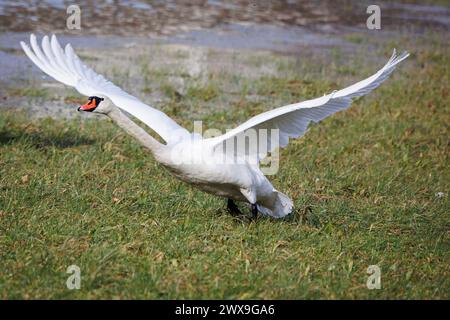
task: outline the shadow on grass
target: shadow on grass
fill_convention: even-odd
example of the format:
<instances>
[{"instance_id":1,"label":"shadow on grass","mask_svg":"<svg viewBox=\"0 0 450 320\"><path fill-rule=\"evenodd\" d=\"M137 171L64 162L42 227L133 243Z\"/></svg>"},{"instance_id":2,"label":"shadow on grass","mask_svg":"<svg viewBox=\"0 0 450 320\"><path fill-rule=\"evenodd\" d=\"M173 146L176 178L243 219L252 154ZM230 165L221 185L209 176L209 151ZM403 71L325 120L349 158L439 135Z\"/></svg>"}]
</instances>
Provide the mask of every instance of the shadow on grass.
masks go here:
<instances>
[{"instance_id":1,"label":"shadow on grass","mask_svg":"<svg viewBox=\"0 0 450 320\"><path fill-rule=\"evenodd\" d=\"M285 217L279 220L295 224L308 225L309 227L316 228L320 228L322 224L317 214L315 214L312 207L310 206L306 206L299 208L295 209L289 214Z\"/></svg>"},{"instance_id":2,"label":"shadow on grass","mask_svg":"<svg viewBox=\"0 0 450 320\"><path fill-rule=\"evenodd\" d=\"M221 208L216 211L218 215L227 215L232 217L235 222L240 223L245 223L249 224L264 219L269 219L275 223L284 223L306 225L310 227L318 229L322 226L322 224L319 218L313 211L312 207L308 206L296 209L286 216L282 218L275 218L263 215L259 212L256 221L252 219L252 215L248 208L241 204L240 206L241 214L232 214L229 210L225 208Z\"/></svg>"},{"instance_id":3,"label":"shadow on grass","mask_svg":"<svg viewBox=\"0 0 450 320\"><path fill-rule=\"evenodd\" d=\"M94 140L85 137L81 137L72 132L67 132L62 135L56 135L51 133L31 132L20 131L20 133L16 130L11 132L5 131L0 131L0 145L5 145L12 144L18 142L23 142L28 144L36 148L40 148L55 147L61 149L79 146L82 145L92 145L94 142Z\"/></svg>"}]
</instances>

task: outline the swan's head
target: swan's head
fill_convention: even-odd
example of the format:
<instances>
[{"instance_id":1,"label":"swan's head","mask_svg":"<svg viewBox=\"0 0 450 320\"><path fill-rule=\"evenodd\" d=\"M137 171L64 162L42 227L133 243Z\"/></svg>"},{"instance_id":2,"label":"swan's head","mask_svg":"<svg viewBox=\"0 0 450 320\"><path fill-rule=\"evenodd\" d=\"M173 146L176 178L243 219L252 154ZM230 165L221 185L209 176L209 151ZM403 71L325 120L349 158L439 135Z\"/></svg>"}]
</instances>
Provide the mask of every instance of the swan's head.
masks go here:
<instances>
[{"instance_id":1,"label":"swan's head","mask_svg":"<svg viewBox=\"0 0 450 320\"><path fill-rule=\"evenodd\" d=\"M80 106L78 109L78 111L92 112L104 114L108 114L112 109L112 105L110 100L106 97L100 96L92 96L88 98L88 102L84 105Z\"/></svg>"}]
</instances>

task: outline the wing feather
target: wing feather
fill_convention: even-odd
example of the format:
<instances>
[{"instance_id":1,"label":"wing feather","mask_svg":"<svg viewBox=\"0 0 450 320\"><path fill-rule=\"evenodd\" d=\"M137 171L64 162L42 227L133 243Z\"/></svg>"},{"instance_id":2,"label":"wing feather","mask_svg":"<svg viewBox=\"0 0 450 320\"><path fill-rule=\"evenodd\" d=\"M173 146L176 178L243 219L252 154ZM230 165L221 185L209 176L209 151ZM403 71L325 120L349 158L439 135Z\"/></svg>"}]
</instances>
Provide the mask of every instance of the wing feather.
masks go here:
<instances>
[{"instance_id":1,"label":"wing feather","mask_svg":"<svg viewBox=\"0 0 450 320\"><path fill-rule=\"evenodd\" d=\"M61 68L62 72L63 72L69 76L70 75L70 71L66 63L66 58L62 49L57 40L56 36L53 35L51 38L51 47L53 54L56 59L55 60L56 64Z\"/></svg>"},{"instance_id":2,"label":"wing feather","mask_svg":"<svg viewBox=\"0 0 450 320\"><path fill-rule=\"evenodd\" d=\"M206 143L210 145L216 150L223 150L231 138L235 141L240 138L243 139L247 134L250 129L258 132L262 129L268 130L279 129L279 139L278 143L272 143L271 138L271 134L267 135L267 141L261 141L258 134L258 141L257 154L251 154L251 148L238 148L234 149L234 157L256 157L257 162L278 147L285 147L288 143L290 138L297 138L304 135L310 122L318 122L329 116L350 106L353 98L359 97L368 93L377 87L388 78L398 64L410 55L406 52L397 57L395 49L393 54L385 66L376 73L370 77L346 88L318 98L274 109L258 115L250 119L241 125L221 136L213 138L207 139Z\"/></svg>"},{"instance_id":3,"label":"wing feather","mask_svg":"<svg viewBox=\"0 0 450 320\"><path fill-rule=\"evenodd\" d=\"M74 57L74 53L73 49L70 44L67 44L65 48L65 53L67 60L68 66L70 70L71 73L75 75L79 78L80 77L79 72L77 69L75 65L73 55Z\"/></svg>"},{"instance_id":4,"label":"wing feather","mask_svg":"<svg viewBox=\"0 0 450 320\"><path fill-rule=\"evenodd\" d=\"M30 38L30 43L33 50L35 54L39 59L41 63L45 66L47 70L50 70L54 72L54 70L52 66L50 64L37 43L37 40L35 36L33 34Z\"/></svg>"},{"instance_id":5,"label":"wing feather","mask_svg":"<svg viewBox=\"0 0 450 320\"><path fill-rule=\"evenodd\" d=\"M82 94L88 96L102 95L107 97L117 106L139 119L151 128L163 138L166 142L170 143L190 136L187 130L183 128L162 112L151 107L143 103L133 96L127 93L84 64L75 53L71 45L67 44L64 51L57 40L56 36L52 36L50 41L48 36L44 36L41 43L41 48L38 44L36 37L32 34L30 38L31 49L24 41L20 43L25 53L36 66L37 66L44 72L58 81L73 87Z\"/></svg>"}]
</instances>

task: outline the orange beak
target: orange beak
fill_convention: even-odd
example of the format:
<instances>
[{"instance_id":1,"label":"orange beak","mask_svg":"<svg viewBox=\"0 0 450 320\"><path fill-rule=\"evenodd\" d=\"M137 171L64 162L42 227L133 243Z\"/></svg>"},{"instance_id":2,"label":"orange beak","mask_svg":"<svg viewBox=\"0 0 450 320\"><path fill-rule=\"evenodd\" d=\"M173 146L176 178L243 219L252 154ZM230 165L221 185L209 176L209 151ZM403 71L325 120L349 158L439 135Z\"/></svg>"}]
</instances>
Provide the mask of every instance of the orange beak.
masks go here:
<instances>
[{"instance_id":1,"label":"orange beak","mask_svg":"<svg viewBox=\"0 0 450 320\"><path fill-rule=\"evenodd\" d=\"M96 108L96 103L95 99L90 99L87 104L83 105L78 108L78 111L90 111Z\"/></svg>"}]
</instances>

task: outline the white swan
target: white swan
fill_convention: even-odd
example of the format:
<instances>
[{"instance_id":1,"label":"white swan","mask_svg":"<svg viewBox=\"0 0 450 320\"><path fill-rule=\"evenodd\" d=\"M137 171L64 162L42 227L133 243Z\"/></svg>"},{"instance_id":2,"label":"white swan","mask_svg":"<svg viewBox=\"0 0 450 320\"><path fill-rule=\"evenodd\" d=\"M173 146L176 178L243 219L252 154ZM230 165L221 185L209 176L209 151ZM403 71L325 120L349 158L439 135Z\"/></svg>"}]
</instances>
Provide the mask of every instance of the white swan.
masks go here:
<instances>
[{"instance_id":1,"label":"white swan","mask_svg":"<svg viewBox=\"0 0 450 320\"><path fill-rule=\"evenodd\" d=\"M281 107L255 116L239 126L223 135L211 138L202 138L199 134L190 133L162 112L147 105L127 93L82 63L68 43L63 51L54 35L50 39L45 35L42 40L42 50L35 37L32 33L30 37L31 48L22 41L21 46L28 57L44 72L55 79L69 86L75 87L78 92L89 97L89 102L78 110L101 113L108 116L149 150L157 160L179 178L209 193L228 198L228 209L236 213L240 211L232 200L245 201L251 204L252 217L256 218L257 212L277 218L287 216L293 209L293 204L289 197L276 190L262 172L257 162L278 146L285 147L290 139L302 136L306 131L310 121L317 122L339 111L349 107L353 98L363 96L380 85L390 74L398 63L407 58L409 54L405 52L399 56L394 52L387 64L372 76L349 87L318 98ZM251 130L262 131L278 128L279 138L274 144L270 135L260 137L250 145L244 143L236 147L232 143L235 139L245 137ZM121 112L121 108L142 121L159 135L166 143L160 143ZM233 145L231 149L227 145Z\"/></svg>"}]
</instances>

